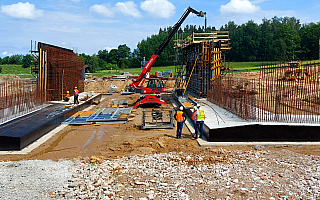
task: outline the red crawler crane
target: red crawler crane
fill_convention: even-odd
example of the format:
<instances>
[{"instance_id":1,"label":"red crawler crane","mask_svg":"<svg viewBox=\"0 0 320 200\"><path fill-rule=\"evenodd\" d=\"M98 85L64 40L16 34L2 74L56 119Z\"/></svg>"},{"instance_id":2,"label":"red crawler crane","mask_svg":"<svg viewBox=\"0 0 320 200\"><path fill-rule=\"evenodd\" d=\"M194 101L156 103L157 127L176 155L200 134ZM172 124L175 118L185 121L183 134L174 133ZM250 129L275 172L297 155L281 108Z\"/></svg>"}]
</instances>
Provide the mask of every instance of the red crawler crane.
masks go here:
<instances>
[{"instance_id":1,"label":"red crawler crane","mask_svg":"<svg viewBox=\"0 0 320 200\"><path fill-rule=\"evenodd\" d=\"M135 104L134 108L142 104L163 104L167 105L165 101L160 99L159 97L161 92L165 92L165 88L163 84L161 79L149 79L149 81L147 87L142 86L145 81L145 77L148 72L150 72L151 68L170 41L176 32L177 32L181 25L191 12L195 14L200 17L204 17L205 13L201 11L199 12L190 7L188 7L177 23L174 25L172 29L168 35L159 47L158 47L156 51L151 57L144 67L141 73L137 79L130 84L128 88L130 92L132 92L144 94L143 97L140 101Z\"/></svg>"}]
</instances>

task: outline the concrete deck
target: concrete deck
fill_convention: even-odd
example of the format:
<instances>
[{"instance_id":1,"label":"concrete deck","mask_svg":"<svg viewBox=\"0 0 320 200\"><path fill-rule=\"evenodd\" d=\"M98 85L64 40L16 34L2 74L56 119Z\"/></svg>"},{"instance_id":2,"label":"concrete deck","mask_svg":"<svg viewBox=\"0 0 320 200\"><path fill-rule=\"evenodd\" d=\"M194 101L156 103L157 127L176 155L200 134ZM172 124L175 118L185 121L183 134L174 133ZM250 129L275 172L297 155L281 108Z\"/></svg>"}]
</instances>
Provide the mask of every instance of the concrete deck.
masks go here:
<instances>
[{"instance_id":1,"label":"concrete deck","mask_svg":"<svg viewBox=\"0 0 320 200\"><path fill-rule=\"evenodd\" d=\"M101 98L101 94L92 94L92 96L88 99L86 101L80 102L80 104L68 107L63 107L64 102L56 103L48 103L49 106L39 110L37 112L33 112L2 124L0 126L0 151L19 151L27 147L32 144L40 138L44 136L49 132L59 126L61 122L75 113L89 106L93 100ZM82 94L87 96L87 93Z\"/></svg>"},{"instance_id":2,"label":"concrete deck","mask_svg":"<svg viewBox=\"0 0 320 200\"><path fill-rule=\"evenodd\" d=\"M201 105L205 112L206 118L204 124L204 131L205 137L202 139L198 139L199 145L209 146L234 145L298 145L296 144L305 145L320 145L320 124L308 123L293 123L271 122L249 122L218 106L204 99L197 99L197 102ZM194 131L191 120L185 122L192 134ZM187 100L184 97L183 99L176 97L177 103L180 105ZM193 109L187 109L186 112L191 119ZM315 118L320 116L311 116Z\"/></svg>"}]
</instances>

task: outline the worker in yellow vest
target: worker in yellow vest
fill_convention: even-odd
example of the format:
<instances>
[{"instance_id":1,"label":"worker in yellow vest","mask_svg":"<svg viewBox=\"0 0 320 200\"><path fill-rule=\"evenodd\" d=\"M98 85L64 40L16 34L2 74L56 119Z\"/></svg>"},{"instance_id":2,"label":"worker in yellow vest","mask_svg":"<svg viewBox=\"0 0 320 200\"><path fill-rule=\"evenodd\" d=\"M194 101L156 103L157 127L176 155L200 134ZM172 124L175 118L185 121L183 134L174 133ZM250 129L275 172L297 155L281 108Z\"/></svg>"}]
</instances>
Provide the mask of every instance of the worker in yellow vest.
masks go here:
<instances>
[{"instance_id":1,"label":"worker in yellow vest","mask_svg":"<svg viewBox=\"0 0 320 200\"><path fill-rule=\"evenodd\" d=\"M197 120L197 114L196 116L197 111L197 107L195 105L193 111L192 116L192 120L195 131L195 138L197 138L198 133L198 129L196 124Z\"/></svg>"},{"instance_id":2,"label":"worker in yellow vest","mask_svg":"<svg viewBox=\"0 0 320 200\"><path fill-rule=\"evenodd\" d=\"M75 87L74 92L74 104L79 104L78 96L79 92L79 89L78 91L77 87Z\"/></svg>"},{"instance_id":3,"label":"worker in yellow vest","mask_svg":"<svg viewBox=\"0 0 320 200\"><path fill-rule=\"evenodd\" d=\"M198 131L199 129L199 134L196 135L196 137L198 137L202 138L204 136L203 133L203 127L205 116L204 110L200 107L200 104L197 104L197 113L196 111L197 119L196 124Z\"/></svg>"},{"instance_id":4,"label":"worker in yellow vest","mask_svg":"<svg viewBox=\"0 0 320 200\"><path fill-rule=\"evenodd\" d=\"M181 135L183 126L183 124L186 118L184 113L183 110L183 106L180 106L179 111L176 112L175 117L175 118L177 122L177 134L176 132L177 136L176 134L177 139L181 139Z\"/></svg>"}]
</instances>

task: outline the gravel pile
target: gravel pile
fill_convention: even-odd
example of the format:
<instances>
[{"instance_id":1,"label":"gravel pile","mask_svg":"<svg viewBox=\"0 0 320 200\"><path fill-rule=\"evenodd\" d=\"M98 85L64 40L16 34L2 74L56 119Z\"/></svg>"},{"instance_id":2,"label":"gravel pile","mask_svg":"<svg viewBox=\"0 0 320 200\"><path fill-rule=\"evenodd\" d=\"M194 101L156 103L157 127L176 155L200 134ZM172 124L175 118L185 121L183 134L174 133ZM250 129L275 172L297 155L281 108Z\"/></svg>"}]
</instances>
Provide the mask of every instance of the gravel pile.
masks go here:
<instances>
[{"instance_id":1,"label":"gravel pile","mask_svg":"<svg viewBox=\"0 0 320 200\"><path fill-rule=\"evenodd\" d=\"M73 169L73 174L68 186L61 190L54 193L52 198L83 199L87 198L108 199L162 199L166 198L173 199L210 199L215 198L230 199L238 198L261 199L315 199L320 197L319 193L320 185L320 167L319 157L301 155L289 151L283 150L276 152L259 151L235 152L228 152L221 149L207 152L203 155L199 155L180 153L173 153L127 157L110 161L101 161L101 164L90 164L78 161Z\"/></svg>"},{"instance_id":2,"label":"gravel pile","mask_svg":"<svg viewBox=\"0 0 320 200\"><path fill-rule=\"evenodd\" d=\"M315 156L308 156L294 153L286 150L282 150L274 152L259 150L231 152L223 150L209 150L201 154L172 153L149 155L140 155L116 159L111 161L96 157L85 160L78 160L61 162L43 161L8 162L1 163L0 168L2 180L1 185L0 200L6 194L24 197L24 199L46 199L50 197L54 199L162 199L244 199L320 199L320 158ZM25 190L17 191L16 186ZM23 193L30 193L30 198Z\"/></svg>"},{"instance_id":3,"label":"gravel pile","mask_svg":"<svg viewBox=\"0 0 320 200\"><path fill-rule=\"evenodd\" d=\"M15 199L19 200L34 199L48 199L51 193L58 190L62 190L64 185L70 180L72 175L70 169L73 163L69 161L56 162L52 161L30 160L31 161L8 162L0 162L0 199L11 200Z\"/></svg>"}]
</instances>

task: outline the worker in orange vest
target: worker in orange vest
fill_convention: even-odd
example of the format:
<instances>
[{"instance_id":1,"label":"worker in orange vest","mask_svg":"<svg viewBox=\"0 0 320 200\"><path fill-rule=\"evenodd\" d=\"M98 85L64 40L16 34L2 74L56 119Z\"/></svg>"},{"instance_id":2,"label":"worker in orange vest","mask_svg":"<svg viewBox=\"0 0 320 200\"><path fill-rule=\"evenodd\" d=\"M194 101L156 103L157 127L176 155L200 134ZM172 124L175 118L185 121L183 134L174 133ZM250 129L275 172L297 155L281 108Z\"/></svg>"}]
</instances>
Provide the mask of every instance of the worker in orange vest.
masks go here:
<instances>
[{"instance_id":1,"label":"worker in orange vest","mask_svg":"<svg viewBox=\"0 0 320 200\"><path fill-rule=\"evenodd\" d=\"M183 106L180 106L179 111L176 112L175 117L175 118L177 122L177 136L176 134L177 139L181 139L181 135L183 126L183 122L184 122L186 118L184 113L183 110Z\"/></svg>"},{"instance_id":2,"label":"worker in orange vest","mask_svg":"<svg viewBox=\"0 0 320 200\"><path fill-rule=\"evenodd\" d=\"M79 104L78 96L79 92L79 89L78 91L77 87L75 87L74 92L74 104Z\"/></svg>"},{"instance_id":3,"label":"worker in orange vest","mask_svg":"<svg viewBox=\"0 0 320 200\"><path fill-rule=\"evenodd\" d=\"M62 99L66 102L69 102L70 96L69 91L67 91L67 94L66 94L64 99Z\"/></svg>"},{"instance_id":4,"label":"worker in orange vest","mask_svg":"<svg viewBox=\"0 0 320 200\"><path fill-rule=\"evenodd\" d=\"M197 121L197 113L196 115L197 111L197 106L194 106L194 109L192 115L192 120L195 131L195 138L197 138L198 132L198 128L196 123Z\"/></svg>"}]
</instances>

